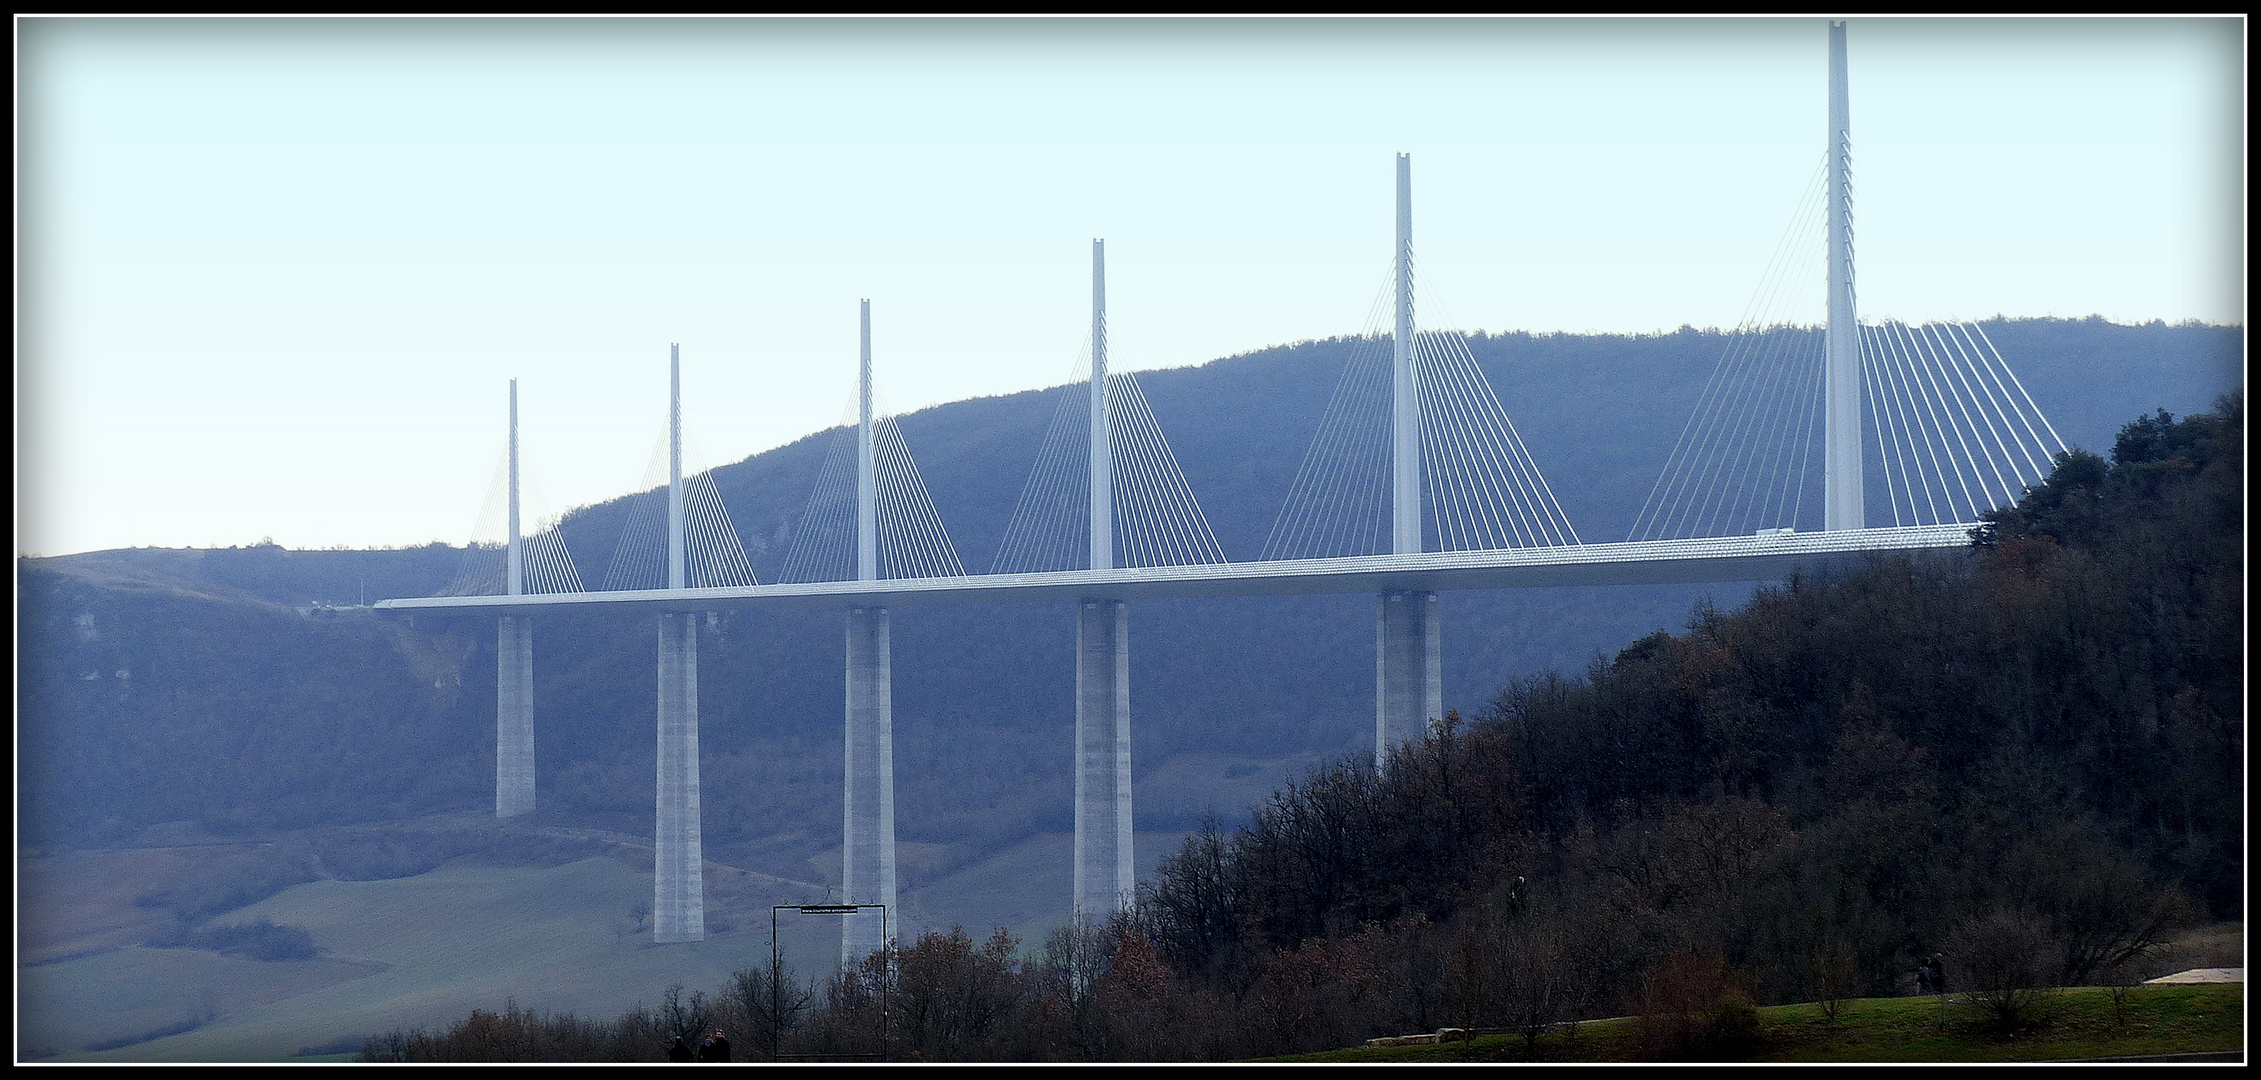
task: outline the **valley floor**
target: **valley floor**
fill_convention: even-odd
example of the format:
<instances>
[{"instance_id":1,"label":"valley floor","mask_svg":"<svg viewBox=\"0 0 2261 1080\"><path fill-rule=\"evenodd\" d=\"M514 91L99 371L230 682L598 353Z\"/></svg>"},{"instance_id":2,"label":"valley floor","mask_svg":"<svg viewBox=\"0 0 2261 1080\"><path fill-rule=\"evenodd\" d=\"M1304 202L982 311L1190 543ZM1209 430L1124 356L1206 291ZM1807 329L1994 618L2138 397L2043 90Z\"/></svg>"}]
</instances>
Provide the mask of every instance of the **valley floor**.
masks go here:
<instances>
[{"instance_id":1,"label":"valley floor","mask_svg":"<svg viewBox=\"0 0 2261 1080\"><path fill-rule=\"evenodd\" d=\"M196 927L237 926L262 920L307 931L316 951L311 958L273 962L196 948L152 948L175 916L148 901L153 882L177 881L197 866L255 857L261 842L199 837L133 849L40 855L21 860L17 1018L21 1061L274 1061L356 1050L364 1036L403 1027L440 1026L507 1003L610 1020L637 1003L655 1004L671 985L712 994L734 972L768 959L772 905L823 902L829 891L821 880L789 880L709 860L706 870L707 940L657 947L636 912L651 903L650 846L613 834L568 829L591 854L550 865L499 865L474 857L457 858L423 873L375 880L315 880L198 920ZM978 934L1008 926L1033 949L1065 915L1072 837L1045 833L903 890L904 934L962 924ZM795 922L788 912L777 939L788 963L799 972L828 972L837 961L836 923ZM1141 872L1176 847L1182 833L1140 833Z\"/></svg>"}]
</instances>

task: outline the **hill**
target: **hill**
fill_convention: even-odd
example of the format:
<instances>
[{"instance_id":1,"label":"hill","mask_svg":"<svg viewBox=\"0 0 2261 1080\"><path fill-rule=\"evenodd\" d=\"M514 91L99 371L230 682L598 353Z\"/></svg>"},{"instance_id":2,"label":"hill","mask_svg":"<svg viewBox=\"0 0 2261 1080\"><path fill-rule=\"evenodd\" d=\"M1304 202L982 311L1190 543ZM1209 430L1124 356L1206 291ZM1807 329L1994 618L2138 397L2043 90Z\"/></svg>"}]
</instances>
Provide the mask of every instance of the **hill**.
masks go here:
<instances>
[{"instance_id":1,"label":"hill","mask_svg":"<svg viewBox=\"0 0 2261 1080\"><path fill-rule=\"evenodd\" d=\"M120 551L19 562L24 834L36 843L99 844L153 823L183 819L278 827L479 806L491 777L492 629L469 623L390 623L313 606L439 591L462 554L440 546L392 551L291 551L263 546L211 551ZM1031 605L899 613L894 650L899 799L907 839L951 845L961 861L1033 834L1067 829L1068 611ZM1133 611L1139 783L1161 770L1275 775L1370 740L1371 602L1355 596L1140 603ZM837 616L744 614L720 619L701 653L708 841L780 872L837 843L839 697ZM1719 333L1686 329L1655 336L1480 334L1470 344L1573 520L1590 539L1622 537L1723 344ZM1349 344L1315 341L1140 377L1228 556L1252 557L1283 497ZM537 631L536 694L541 796L546 808L632 833L649 828L653 677L647 627L590 616L546 620ZM2107 447L2130 402L2188 411L2238 384L2239 329L2089 321L2007 320L1987 327L2071 443ZM1510 678L1578 666L1641 635L1680 624L1692 603L1732 604L1748 591L1733 586L1456 594L1446 600L1446 675L1449 703L1473 709ZM936 406L900 421L967 566L987 566L1059 389ZM822 433L716 471L717 485L760 575L772 580L822 454ZM1185 829L1262 793L1241 783L1203 799L1198 784L1163 781L1140 803L1141 827ZM629 503L623 498L569 515L564 531L585 580L601 581Z\"/></svg>"},{"instance_id":2,"label":"hill","mask_svg":"<svg viewBox=\"0 0 2261 1080\"><path fill-rule=\"evenodd\" d=\"M159 845L183 827L254 845L286 832L480 812L492 802L493 625L472 620L392 620L321 605L439 591L463 554L444 545L391 551L290 551L271 546L207 551L122 551L18 562L18 824L24 854ZM1361 596L1138 603L1132 611L1136 770L1143 865L1212 812L1236 817L1286 780L1372 739L1372 600ZM979 921L964 884L992 860L1069 831L1070 612L1030 606L900 612L895 641L897 796L907 901L935 886L935 918L1032 926L1042 920L1017 897ZM747 614L716 619L702 648L702 740L708 858L752 873L821 886L839 843L841 678L837 614ZM1590 539L1622 536L1720 350L1719 334L1688 329L1654 336L1484 334L1470 344L1573 520ZM638 621L591 617L544 619L536 633L538 825L649 836L653 769L651 628ZM1310 342L1139 377L1229 557L1248 558L1261 541L1341 365L1346 342ZM2110 448L2131 403L2188 412L2240 383L2241 328L2117 325L2093 319L1989 322L1988 330L2069 442ZM1552 671L1575 671L1643 636L1686 625L1691 607L1733 608L1751 593L1737 586L1453 594L1445 600L1447 702L1472 715L1508 682ZM986 566L1059 389L943 405L900 420L967 565ZM772 578L821 456L822 434L717 470L717 484L760 574ZM600 580L627 507L619 500L572 514L565 530L585 580ZM200 920L309 878L247 868L177 909ZM405 852L391 874L438 862Z\"/></svg>"}]
</instances>

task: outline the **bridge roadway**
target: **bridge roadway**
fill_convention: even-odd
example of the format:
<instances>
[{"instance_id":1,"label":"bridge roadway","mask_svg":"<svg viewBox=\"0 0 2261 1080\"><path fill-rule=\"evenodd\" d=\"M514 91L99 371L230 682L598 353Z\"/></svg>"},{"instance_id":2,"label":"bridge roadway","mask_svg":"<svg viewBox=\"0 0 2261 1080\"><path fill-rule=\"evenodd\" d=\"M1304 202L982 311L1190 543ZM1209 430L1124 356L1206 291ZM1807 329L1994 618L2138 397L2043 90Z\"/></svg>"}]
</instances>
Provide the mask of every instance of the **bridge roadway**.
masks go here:
<instances>
[{"instance_id":1,"label":"bridge roadway","mask_svg":"<svg viewBox=\"0 0 2261 1080\"><path fill-rule=\"evenodd\" d=\"M1973 523L1493 550L948 577L787 583L738 587L414 598L379 601L377 609L491 614L594 610L646 612L710 611L773 606L898 607L939 602L1125 600L1153 598L1366 593L1767 580L1861 554L1965 546Z\"/></svg>"}]
</instances>

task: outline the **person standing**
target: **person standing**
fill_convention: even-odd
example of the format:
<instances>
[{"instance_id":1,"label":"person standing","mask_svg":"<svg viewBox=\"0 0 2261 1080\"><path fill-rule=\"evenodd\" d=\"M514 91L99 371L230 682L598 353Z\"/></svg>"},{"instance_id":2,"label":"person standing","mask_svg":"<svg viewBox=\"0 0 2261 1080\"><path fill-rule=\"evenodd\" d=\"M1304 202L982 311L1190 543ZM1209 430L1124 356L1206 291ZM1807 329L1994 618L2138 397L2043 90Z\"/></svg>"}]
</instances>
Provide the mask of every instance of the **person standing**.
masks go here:
<instances>
[{"instance_id":1,"label":"person standing","mask_svg":"<svg viewBox=\"0 0 2261 1080\"><path fill-rule=\"evenodd\" d=\"M729 1043L722 1029L717 1029L703 1042L700 1052L699 1060L703 1062L729 1062L731 1058L731 1051Z\"/></svg>"}]
</instances>

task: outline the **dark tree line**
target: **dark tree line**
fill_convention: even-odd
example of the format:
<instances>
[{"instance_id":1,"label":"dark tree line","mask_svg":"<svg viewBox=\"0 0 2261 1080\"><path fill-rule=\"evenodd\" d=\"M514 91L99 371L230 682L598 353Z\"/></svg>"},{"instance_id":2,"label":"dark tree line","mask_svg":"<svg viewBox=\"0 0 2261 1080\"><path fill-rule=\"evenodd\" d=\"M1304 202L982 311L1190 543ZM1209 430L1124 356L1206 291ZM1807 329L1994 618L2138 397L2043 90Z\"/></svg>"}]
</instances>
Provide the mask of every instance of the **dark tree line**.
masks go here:
<instances>
[{"instance_id":1,"label":"dark tree line","mask_svg":"<svg viewBox=\"0 0 2261 1080\"><path fill-rule=\"evenodd\" d=\"M1975 531L1972 550L1942 556L1877 558L1849 572L1794 578L1733 613L1699 609L1685 635L1654 634L1574 679L1551 675L1509 686L1466 731L1452 723L1378 772L1351 760L1284 791L1232 834L1206 830L1165 865L1141 906L1142 928L1180 977L1261 1012L1270 974L1378 933L1398 972L1382 977L1334 1041L1441 1021L1512 1029L1543 1013L1598 1015L1640 1010L1708 964L1751 1001L1818 1000L1905 990L1922 960L1955 946L1976 955L1991 928L2041 942L2040 979L2059 985L2099 981L2155 952L2179 919L2242 915L2242 398L2230 396L2210 416L2141 418L2122 431L2111 462L2078 451L2061 456L2047 482Z\"/></svg>"}]
</instances>

